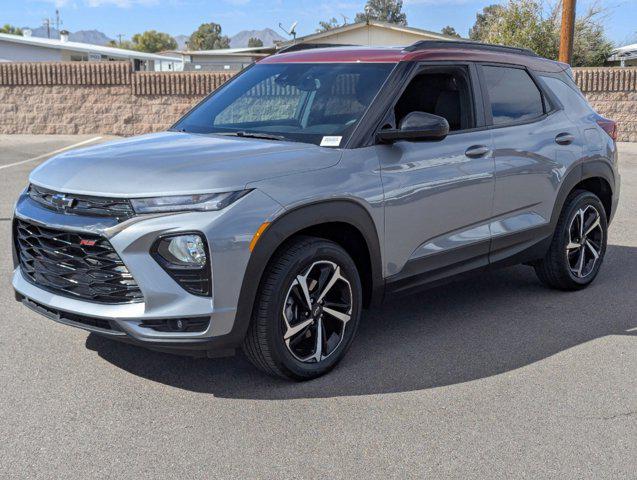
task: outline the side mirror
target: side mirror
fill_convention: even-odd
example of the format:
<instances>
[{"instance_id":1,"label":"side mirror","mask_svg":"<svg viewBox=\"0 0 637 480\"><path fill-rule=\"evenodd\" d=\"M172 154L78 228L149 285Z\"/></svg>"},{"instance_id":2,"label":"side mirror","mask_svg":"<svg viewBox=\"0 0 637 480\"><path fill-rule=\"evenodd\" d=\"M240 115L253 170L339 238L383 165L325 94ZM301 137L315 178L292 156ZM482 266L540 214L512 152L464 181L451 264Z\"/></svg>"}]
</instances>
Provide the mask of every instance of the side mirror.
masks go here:
<instances>
[{"instance_id":1,"label":"side mirror","mask_svg":"<svg viewBox=\"0 0 637 480\"><path fill-rule=\"evenodd\" d=\"M397 129L391 129L381 130L377 132L377 139L382 143L392 143L399 140L442 140L449 134L449 125L446 119L442 117L424 112L416 111L408 114L401 120Z\"/></svg>"}]
</instances>

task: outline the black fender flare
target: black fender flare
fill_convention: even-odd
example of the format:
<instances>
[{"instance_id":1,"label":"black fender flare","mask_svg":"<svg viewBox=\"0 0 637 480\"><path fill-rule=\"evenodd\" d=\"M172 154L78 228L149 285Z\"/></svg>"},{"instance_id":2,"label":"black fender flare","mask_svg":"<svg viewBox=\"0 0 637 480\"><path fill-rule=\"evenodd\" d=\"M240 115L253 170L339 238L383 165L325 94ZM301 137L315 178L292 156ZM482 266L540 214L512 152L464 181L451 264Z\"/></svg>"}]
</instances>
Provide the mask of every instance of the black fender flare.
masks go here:
<instances>
[{"instance_id":1,"label":"black fender flare","mask_svg":"<svg viewBox=\"0 0 637 480\"><path fill-rule=\"evenodd\" d=\"M601 178L607 182L613 195L615 194L615 175L610 165L604 160L587 161L578 165L571 170L562 181L558 192L551 216L551 232L553 232L556 226L565 203L566 199L575 186L585 180L592 178Z\"/></svg>"},{"instance_id":2,"label":"black fender flare","mask_svg":"<svg viewBox=\"0 0 637 480\"><path fill-rule=\"evenodd\" d=\"M309 227L327 223L346 223L357 229L362 235L366 242L370 258L372 283L372 299L376 304L382 298L384 286L380 245L380 238L373 220L366 208L353 200L328 200L320 202L302 205L285 212L274 220L261 235L252 252L245 271L238 302L233 330L227 336L232 343L239 345L245 336L250 322L254 303L263 274L273 254L288 238Z\"/></svg>"}]
</instances>

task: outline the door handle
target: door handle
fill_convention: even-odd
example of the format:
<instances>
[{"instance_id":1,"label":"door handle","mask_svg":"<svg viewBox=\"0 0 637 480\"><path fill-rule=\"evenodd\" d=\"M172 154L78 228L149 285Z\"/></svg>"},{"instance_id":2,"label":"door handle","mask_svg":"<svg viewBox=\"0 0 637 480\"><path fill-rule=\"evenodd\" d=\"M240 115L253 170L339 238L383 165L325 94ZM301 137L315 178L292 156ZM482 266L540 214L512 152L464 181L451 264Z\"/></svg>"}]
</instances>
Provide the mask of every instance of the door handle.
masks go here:
<instances>
[{"instance_id":1,"label":"door handle","mask_svg":"<svg viewBox=\"0 0 637 480\"><path fill-rule=\"evenodd\" d=\"M574 135L573 135L569 133L565 132L558 134L555 138L555 142L560 145L570 145L575 139Z\"/></svg>"},{"instance_id":2,"label":"door handle","mask_svg":"<svg viewBox=\"0 0 637 480\"><path fill-rule=\"evenodd\" d=\"M470 147L465 151L465 155L468 157L473 158L478 158L487 155L490 151L490 150L487 146L483 145L475 145Z\"/></svg>"}]
</instances>

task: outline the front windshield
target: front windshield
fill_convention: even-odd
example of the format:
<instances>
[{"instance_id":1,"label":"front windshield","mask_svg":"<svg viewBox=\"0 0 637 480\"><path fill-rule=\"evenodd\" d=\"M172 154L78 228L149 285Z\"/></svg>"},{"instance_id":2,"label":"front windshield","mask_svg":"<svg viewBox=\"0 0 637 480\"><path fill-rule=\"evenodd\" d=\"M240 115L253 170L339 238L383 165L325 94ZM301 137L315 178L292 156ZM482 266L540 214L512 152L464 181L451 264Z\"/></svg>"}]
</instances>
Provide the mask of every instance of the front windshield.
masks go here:
<instances>
[{"instance_id":1,"label":"front windshield","mask_svg":"<svg viewBox=\"0 0 637 480\"><path fill-rule=\"evenodd\" d=\"M320 64L280 64L255 65L225 85L216 93L201 103L174 126L174 130L197 133L256 136L260 134L266 137L333 146L343 146L394 66L394 64L362 63Z\"/></svg>"}]
</instances>

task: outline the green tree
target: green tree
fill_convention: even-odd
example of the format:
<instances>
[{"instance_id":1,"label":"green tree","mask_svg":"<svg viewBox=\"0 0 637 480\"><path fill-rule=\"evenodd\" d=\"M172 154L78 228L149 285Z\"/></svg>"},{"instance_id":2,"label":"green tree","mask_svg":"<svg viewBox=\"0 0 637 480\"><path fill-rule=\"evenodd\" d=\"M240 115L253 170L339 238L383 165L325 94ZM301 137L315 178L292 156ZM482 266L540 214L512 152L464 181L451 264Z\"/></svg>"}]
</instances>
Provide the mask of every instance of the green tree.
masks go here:
<instances>
[{"instance_id":1,"label":"green tree","mask_svg":"<svg viewBox=\"0 0 637 480\"><path fill-rule=\"evenodd\" d=\"M527 48L542 56L553 59L558 59L561 19L561 3L557 3L552 9L548 9L542 0L509 0L506 4L489 6L476 16L476 22L470 31L470 38L477 41ZM596 66L603 65L613 46L606 36L603 25L604 9L595 4L576 19L574 45L573 66Z\"/></svg>"},{"instance_id":2,"label":"green tree","mask_svg":"<svg viewBox=\"0 0 637 480\"><path fill-rule=\"evenodd\" d=\"M17 35L23 35L23 33L22 29L13 26L9 24L5 24L4 26L0 27L0 33L10 34Z\"/></svg>"},{"instance_id":3,"label":"green tree","mask_svg":"<svg viewBox=\"0 0 637 480\"><path fill-rule=\"evenodd\" d=\"M554 22L549 18L544 18L543 3L539 0L509 0L509 2L500 6L500 8L487 7L483 12L484 18L477 17L477 23L481 21L482 25L478 28L472 28L471 33L473 39L484 42L519 47L529 48L538 54L550 58L555 58L558 48L554 34Z\"/></svg>"},{"instance_id":4,"label":"green tree","mask_svg":"<svg viewBox=\"0 0 637 480\"><path fill-rule=\"evenodd\" d=\"M112 47L151 53L167 50L175 50L178 46L174 38L167 34L162 32L158 32L154 30L150 30L142 33L133 35L132 41L125 40L120 42L112 40L108 42L108 46Z\"/></svg>"},{"instance_id":5,"label":"green tree","mask_svg":"<svg viewBox=\"0 0 637 480\"><path fill-rule=\"evenodd\" d=\"M469 38L473 40L478 41L486 36L488 30L494 22L496 22L498 18L502 13L504 9L502 5L495 4L483 8L482 12L476 13L476 21L473 27L469 31Z\"/></svg>"},{"instance_id":6,"label":"green tree","mask_svg":"<svg viewBox=\"0 0 637 480\"><path fill-rule=\"evenodd\" d=\"M189 47L192 50L205 50L229 48L229 38L222 34L221 25L212 22L203 24L190 36Z\"/></svg>"},{"instance_id":7,"label":"green tree","mask_svg":"<svg viewBox=\"0 0 637 480\"><path fill-rule=\"evenodd\" d=\"M575 23L575 33L573 51L573 66L602 66L611 54L614 45L606 36L603 24L601 20L605 15L604 9L593 3L585 15L577 19ZM559 35L557 28L556 29L556 36Z\"/></svg>"},{"instance_id":8,"label":"green tree","mask_svg":"<svg viewBox=\"0 0 637 480\"><path fill-rule=\"evenodd\" d=\"M136 46L130 41L125 40L120 42L114 40L110 40L107 45L107 46L116 48L120 48L130 50L136 50Z\"/></svg>"},{"instance_id":9,"label":"green tree","mask_svg":"<svg viewBox=\"0 0 637 480\"><path fill-rule=\"evenodd\" d=\"M318 32L316 33L325 32L331 30L340 26L338 20L333 17L327 21L320 21L319 23L319 27L316 31Z\"/></svg>"},{"instance_id":10,"label":"green tree","mask_svg":"<svg viewBox=\"0 0 637 480\"><path fill-rule=\"evenodd\" d=\"M442 34L445 35L457 38L461 38L461 35L457 33L454 27L450 26L445 26L441 31Z\"/></svg>"},{"instance_id":11,"label":"green tree","mask_svg":"<svg viewBox=\"0 0 637 480\"><path fill-rule=\"evenodd\" d=\"M132 42L135 50L152 53L167 50L175 50L177 47L177 43L173 37L166 33L150 30L142 33L133 35Z\"/></svg>"},{"instance_id":12,"label":"green tree","mask_svg":"<svg viewBox=\"0 0 637 480\"><path fill-rule=\"evenodd\" d=\"M369 20L376 20L390 23L394 23L403 25L407 25L406 13L402 12L403 2L402 0L368 0L364 12L357 13L355 19L356 22L365 22Z\"/></svg>"},{"instance_id":13,"label":"green tree","mask_svg":"<svg viewBox=\"0 0 637 480\"><path fill-rule=\"evenodd\" d=\"M260 39L255 37L251 37L248 41L248 47L252 48L257 47L263 47L263 41Z\"/></svg>"}]
</instances>

